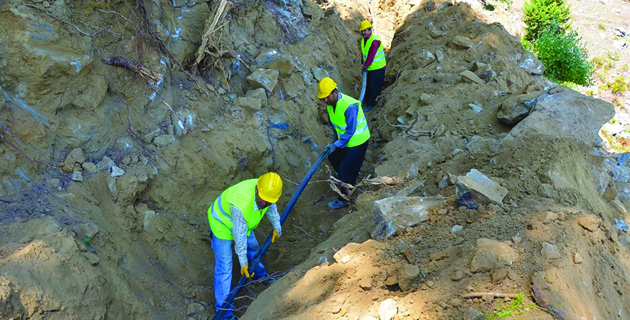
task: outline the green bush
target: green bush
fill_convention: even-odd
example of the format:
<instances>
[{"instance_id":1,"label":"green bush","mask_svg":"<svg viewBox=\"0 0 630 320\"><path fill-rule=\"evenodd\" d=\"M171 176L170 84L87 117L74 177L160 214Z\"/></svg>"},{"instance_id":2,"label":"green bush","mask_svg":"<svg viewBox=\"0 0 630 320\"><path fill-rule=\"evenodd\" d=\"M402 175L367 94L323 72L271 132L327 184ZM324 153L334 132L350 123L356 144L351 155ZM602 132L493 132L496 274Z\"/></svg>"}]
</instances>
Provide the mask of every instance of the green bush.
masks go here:
<instances>
[{"instance_id":1,"label":"green bush","mask_svg":"<svg viewBox=\"0 0 630 320\"><path fill-rule=\"evenodd\" d=\"M588 60L588 56L584 45L580 43L581 39L573 30L568 32L564 31L557 23L552 21L549 27L542 30L537 40L532 43L532 48L538 59L545 65L546 69L543 75L552 80L557 82L564 83L568 82L584 86L588 86L593 83L592 76L592 65Z\"/></svg>"},{"instance_id":2,"label":"green bush","mask_svg":"<svg viewBox=\"0 0 630 320\"><path fill-rule=\"evenodd\" d=\"M570 8L565 2L565 0L529 0L524 5L523 10L524 22L526 25L524 39L530 42L535 41L543 30L550 26L552 21L556 20L563 32L570 29Z\"/></svg>"}]
</instances>

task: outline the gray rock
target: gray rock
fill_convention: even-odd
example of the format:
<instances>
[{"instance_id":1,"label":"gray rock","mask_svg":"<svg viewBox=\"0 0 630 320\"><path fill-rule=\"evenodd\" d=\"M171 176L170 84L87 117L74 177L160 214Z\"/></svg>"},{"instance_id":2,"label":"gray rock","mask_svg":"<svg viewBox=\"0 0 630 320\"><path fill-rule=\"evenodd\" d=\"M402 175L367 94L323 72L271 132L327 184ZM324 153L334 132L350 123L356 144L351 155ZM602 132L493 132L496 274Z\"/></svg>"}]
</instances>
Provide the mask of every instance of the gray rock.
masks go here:
<instances>
[{"instance_id":1,"label":"gray rock","mask_svg":"<svg viewBox=\"0 0 630 320\"><path fill-rule=\"evenodd\" d=\"M412 67L412 68L416 69L421 68L426 66L432 62L436 59L434 55L430 52L424 49L422 49L422 51L418 54L413 57L411 61Z\"/></svg>"},{"instance_id":2,"label":"gray rock","mask_svg":"<svg viewBox=\"0 0 630 320\"><path fill-rule=\"evenodd\" d=\"M440 63L444 61L444 55L442 51L440 50L436 50L435 54L436 58Z\"/></svg>"},{"instance_id":3,"label":"gray rock","mask_svg":"<svg viewBox=\"0 0 630 320\"><path fill-rule=\"evenodd\" d=\"M460 190L466 191L470 191L476 199L483 203L490 203L501 204L508 192L508 190L492 180L476 169L472 169L464 176L459 176L457 180L457 185Z\"/></svg>"},{"instance_id":4,"label":"gray rock","mask_svg":"<svg viewBox=\"0 0 630 320\"><path fill-rule=\"evenodd\" d=\"M202 304L196 303L190 303L192 304L188 304L187 309L186 315L189 316L195 315L196 314L200 312L205 310L205 309Z\"/></svg>"},{"instance_id":5,"label":"gray rock","mask_svg":"<svg viewBox=\"0 0 630 320\"><path fill-rule=\"evenodd\" d=\"M316 80L318 82L325 77L328 77L329 75L327 71L321 68L317 67L313 67L312 69L311 67L311 71L313 75L313 76Z\"/></svg>"},{"instance_id":6,"label":"gray rock","mask_svg":"<svg viewBox=\"0 0 630 320\"><path fill-rule=\"evenodd\" d=\"M485 81L481 79L476 75L472 72L468 70L466 70L461 73L460 74L462 81L466 83L470 83L485 84Z\"/></svg>"},{"instance_id":7,"label":"gray rock","mask_svg":"<svg viewBox=\"0 0 630 320\"><path fill-rule=\"evenodd\" d=\"M252 88L265 88L270 95L278 82L279 75L279 71L274 69L266 69L258 68L251 74L247 78L248 82Z\"/></svg>"},{"instance_id":8,"label":"gray rock","mask_svg":"<svg viewBox=\"0 0 630 320\"><path fill-rule=\"evenodd\" d=\"M559 259L561 256L559 251L556 245L551 244L547 242L543 242L541 252L542 256L546 259Z\"/></svg>"},{"instance_id":9,"label":"gray rock","mask_svg":"<svg viewBox=\"0 0 630 320\"><path fill-rule=\"evenodd\" d=\"M432 0L430 0L425 3L425 10L429 12L430 12L436 9L436 5L434 1Z\"/></svg>"},{"instance_id":10,"label":"gray rock","mask_svg":"<svg viewBox=\"0 0 630 320\"><path fill-rule=\"evenodd\" d=\"M481 320L486 319L485 315L483 313L476 309L472 307L469 307L464 314L463 317L464 320Z\"/></svg>"},{"instance_id":11,"label":"gray rock","mask_svg":"<svg viewBox=\"0 0 630 320\"><path fill-rule=\"evenodd\" d=\"M616 181L625 182L629 182L630 178L630 168L625 166L622 166L611 164L611 171L613 176L613 180Z\"/></svg>"},{"instance_id":12,"label":"gray rock","mask_svg":"<svg viewBox=\"0 0 630 320\"><path fill-rule=\"evenodd\" d=\"M459 48L466 49L472 48L474 45L472 41L470 39L463 36L460 36L458 35L454 37L453 38L451 41L452 44Z\"/></svg>"},{"instance_id":13,"label":"gray rock","mask_svg":"<svg viewBox=\"0 0 630 320\"><path fill-rule=\"evenodd\" d=\"M457 225L455 225L451 228L450 233L453 234L454 234L463 230L464 229L463 226Z\"/></svg>"},{"instance_id":14,"label":"gray rock","mask_svg":"<svg viewBox=\"0 0 630 320\"><path fill-rule=\"evenodd\" d=\"M82 168L89 173L93 174L94 173L98 172L98 168L97 165L91 162L85 162L82 164Z\"/></svg>"},{"instance_id":15,"label":"gray rock","mask_svg":"<svg viewBox=\"0 0 630 320\"><path fill-rule=\"evenodd\" d=\"M169 145L175 142L176 141L176 137L173 135L161 135L155 138L154 137L153 144L156 145L158 147L164 147Z\"/></svg>"},{"instance_id":16,"label":"gray rock","mask_svg":"<svg viewBox=\"0 0 630 320\"><path fill-rule=\"evenodd\" d=\"M374 220L374 226L371 232L372 238L376 240L384 239L394 234L398 230L405 230L406 228L428 220L429 209L437 205L444 203L444 200L435 198L409 197L391 197L375 201L372 211L372 215Z\"/></svg>"},{"instance_id":17,"label":"gray rock","mask_svg":"<svg viewBox=\"0 0 630 320\"><path fill-rule=\"evenodd\" d=\"M74 170L71 176L71 179L74 181L80 182L83 181L82 172L78 170Z\"/></svg>"},{"instance_id":18,"label":"gray rock","mask_svg":"<svg viewBox=\"0 0 630 320\"><path fill-rule=\"evenodd\" d=\"M277 60L282 58L282 54L277 50L268 48L270 49L263 49L256 57L254 61L257 66L261 66Z\"/></svg>"},{"instance_id":19,"label":"gray rock","mask_svg":"<svg viewBox=\"0 0 630 320\"><path fill-rule=\"evenodd\" d=\"M433 101L433 96L429 94L426 93L422 93L419 100L420 104L424 106L431 104Z\"/></svg>"},{"instance_id":20,"label":"gray rock","mask_svg":"<svg viewBox=\"0 0 630 320\"><path fill-rule=\"evenodd\" d=\"M196 115L188 109L180 109L171 115L171 122L174 128L174 134L176 137L180 137L188 132L189 128L193 128L195 124Z\"/></svg>"},{"instance_id":21,"label":"gray rock","mask_svg":"<svg viewBox=\"0 0 630 320\"><path fill-rule=\"evenodd\" d=\"M161 132L161 129L158 128L142 136L142 140L146 143L151 143L155 137L159 136Z\"/></svg>"},{"instance_id":22,"label":"gray rock","mask_svg":"<svg viewBox=\"0 0 630 320\"><path fill-rule=\"evenodd\" d=\"M108 169L108 170L113 166L115 165L114 161L110 158L108 156L104 156L102 160L97 163L97 167L101 170Z\"/></svg>"},{"instance_id":23,"label":"gray rock","mask_svg":"<svg viewBox=\"0 0 630 320\"><path fill-rule=\"evenodd\" d=\"M75 148L69 153L68 157L71 157L77 163L82 164L85 160L85 158L83 150L80 148Z\"/></svg>"},{"instance_id":24,"label":"gray rock","mask_svg":"<svg viewBox=\"0 0 630 320\"><path fill-rule=\"evenodd\" d=\"M117 177L121 176L125 174L125 171L122 169L114 165L111 169L111 177Z\"/></svg>"},{"instance_id":25,"label":"gray rock","mask_svg":"<svg viewBox=\"0 0 630 320\"><path fill-rule=\"evenodd\" d=\"M404 264L398 271L399 285L402 291L406 291L410 290L412 285L417 279L420 274L420 270L418 266L410 264Z\"/></svg>"},{"instance_id":26,"label":"gray rock","mask_svg":"<svg viewBox=\"0 0 630 320\"><path fill-rule=\"evenodd\" d=\"M519 67L535 75L541 75L545 71L545 67L530 51L526 51L521 57L518 63Z\"/></svg>"},{"instance_id":27,"label":"gray rock","mask_svg":"<svg viewBox=\"0 0 630 320\"><path fill-rule=\"evenodd\" d=\"M541 92L536 91L531 93L514 96L508 98L502 102L500 110L497 115L497 118L502 122L508 124L515 124L519 122L529 115L529 114L534 107L538 97L540 96Z\"/></svg>"},{"instance_id":28,"label":"gray rock","mask_svg":"<svg viewBox=\"0 0 630 320\"><path fill-rule=\"evenodd\" d=\"M538 141L542 135L554 139L570 139L591 146L595 140L602 125L611 119L614 115L614 108L610 103L584 95L565 87L559 86L538 97L535 110L513 128L505 139L503 143L531 143L527 140L534 139Z\"/></svg>"}]
</instances>

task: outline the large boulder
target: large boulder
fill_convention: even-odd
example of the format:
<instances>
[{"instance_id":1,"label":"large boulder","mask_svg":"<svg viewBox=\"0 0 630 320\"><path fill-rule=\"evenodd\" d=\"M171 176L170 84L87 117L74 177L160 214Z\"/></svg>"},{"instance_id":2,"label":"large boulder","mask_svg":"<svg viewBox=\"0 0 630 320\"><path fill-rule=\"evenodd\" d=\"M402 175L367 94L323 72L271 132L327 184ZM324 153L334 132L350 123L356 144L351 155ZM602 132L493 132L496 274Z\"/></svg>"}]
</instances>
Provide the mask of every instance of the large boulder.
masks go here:
<instances>
[{"instance_id":1,"label":"large boulder","mask_svg":"<svg viewBox=\"0 0 630 320\"><path fill-rule=\"evenodd\" d=\"M429 209L443 203L443 200L436 198L408 197L392 197L375 201L372 213L374 220L374 226L371 232L372 238L376 240L384 239L392 235L398 230L403 230L406 228L428 220L429 213Z\"/></svg>"},{"instance_id":2,"label":"large boulder","mask_svg":"<svg viewBox=\"0 0 630 320\"><path fill-rule=\"evenodd\" d=\"M538 140L539 135L551 138L574 140L590 146L596 141L600 127L614 116L614 108L610 103L587 96L563 86L559 86L540 96L539 97L534 111L511 130L508 136L504 139L504 143L512 143L518 141Z\"/></svg>"}]
</instances>

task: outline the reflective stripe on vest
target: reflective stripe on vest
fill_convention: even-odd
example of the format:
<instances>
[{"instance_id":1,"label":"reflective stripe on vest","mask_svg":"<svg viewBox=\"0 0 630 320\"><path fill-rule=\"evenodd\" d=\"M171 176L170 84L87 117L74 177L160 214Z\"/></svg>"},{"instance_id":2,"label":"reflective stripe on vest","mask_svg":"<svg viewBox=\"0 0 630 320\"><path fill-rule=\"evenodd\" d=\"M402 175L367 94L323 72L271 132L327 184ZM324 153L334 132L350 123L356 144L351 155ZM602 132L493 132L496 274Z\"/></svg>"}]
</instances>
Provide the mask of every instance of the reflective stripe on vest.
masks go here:
<instances>
[{"instance_id":1,"label":"reflective stripe on vest","mask_svg":"<svg viewBox=\"0 0 630 320\"><path fill-rule=\"evenodd\" d=\"M373 32L369 39L365 43L365 39L361 38L361 46L363 57L364 62L367 60L370 48L374 40L376 40L380 42L379 46L375 55L373 61L367 69L369 71L380 69L386 66L386 61L384 49L382 42Z\"/></svg>"},{"instance_id":2,"label":"reflective stripe on vest","mask_svg":"<svg viewBox=\"0 0 630 320\"><path fill-rule=\"evenodd\" d=\"M355 130L346 147L353 147L364 143L369 139L370 135L366 119L361 106L361 102L351 97L339 92L339 99L334 110L332 106L328 105L327 108L330 120L339 138L347 131L347 125L345 117L345 113L348 107L355 104L358 106L357 121Z\"/></svg>"},{"instance_id":3,"label":"reflective stripe on vest","mask_svg":"<svg viewBox=\"0 0 630 320\"><path fill-rule=\"evenodd\" d=\"M261 210L254 211L255 191L257 179L250 179L241 182L227 189L219 196L208 210L208 217L211 230L216 237L225 240L233 240L232 229L233 229L232 216L230 209L230 205L234 205L241 210L248 225L248 229L247 236L258 225L268 208Z\"/></svg>"}]
</instances>

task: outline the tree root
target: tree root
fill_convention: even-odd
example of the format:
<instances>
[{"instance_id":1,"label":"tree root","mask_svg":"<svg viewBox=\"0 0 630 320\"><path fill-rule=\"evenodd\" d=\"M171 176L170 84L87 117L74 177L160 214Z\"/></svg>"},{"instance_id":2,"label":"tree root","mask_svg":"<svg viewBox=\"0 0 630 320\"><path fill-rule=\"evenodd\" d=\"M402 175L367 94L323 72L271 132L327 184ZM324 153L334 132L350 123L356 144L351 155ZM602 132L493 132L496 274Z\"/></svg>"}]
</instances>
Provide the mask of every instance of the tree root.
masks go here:
<instances>
[{"instance_id":1,"label":"tree root","mask_svg":"<svg viewBox=\"0 0 630 320\"><path fill-rule=\"evenodd\" d=\"M477 298L490 295L490 296L502 298L508 298L515 299L517 295L515 294L506 293L494 292L472 292L474 293L470 293L462 295L463 298Z\"/></svg>"}]
</instances>

